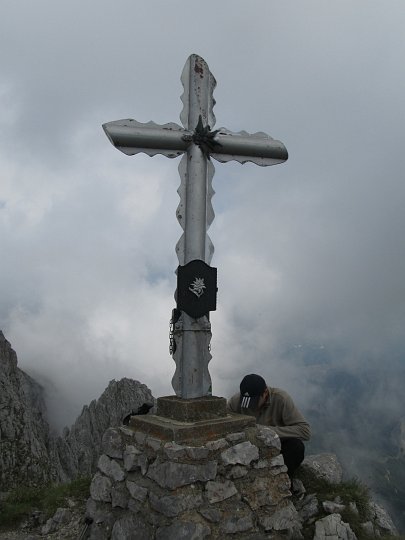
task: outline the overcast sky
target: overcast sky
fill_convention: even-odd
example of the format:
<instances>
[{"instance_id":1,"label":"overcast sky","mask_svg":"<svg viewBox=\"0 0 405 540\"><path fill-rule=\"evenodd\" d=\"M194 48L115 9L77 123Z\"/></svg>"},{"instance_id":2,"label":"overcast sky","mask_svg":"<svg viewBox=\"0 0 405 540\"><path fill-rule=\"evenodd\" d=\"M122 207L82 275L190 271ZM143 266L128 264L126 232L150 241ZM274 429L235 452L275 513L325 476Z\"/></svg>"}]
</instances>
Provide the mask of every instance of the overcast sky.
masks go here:
<instances>
[{"instance_id":1,"label":"overcast sky","mask_svg":"<svg viewBox=\"0 0 405 540\"><path fill-rule=\"evenodd\" d=\"M174 214L178 203L178 160L141 155L127 157L111 146L100 125L123 118L180 123L181 71L190 53L202 55L217 80L215 113L218 127L251 132L263 131L286 144L290 158L285 164L264 168L251 164L215 164L213 204L216 216L209 233L216 249L212 264L218 268L218 309L211 317L213 330L211 371L214 395L230 395L246 371L260 371L272 385L285 387L302 403L311 398L311 387L303 372L281 358L280 351L303 343L347 351L340 361L347 365L359 358L388 363L390 351L405 352L405 252L404 248L405 142L405 5L403 0L311 1L238 0L206 1L106 1L2 0L0 12L0 327L17 352L20 367L51 387L57 423L71 422L83 404L99 396L112 378L132 377L148 385L155 396L170 394L174 363L168 352L168 332L176 280L175 245L182 232Z\"/></svg>"}]
</instances>

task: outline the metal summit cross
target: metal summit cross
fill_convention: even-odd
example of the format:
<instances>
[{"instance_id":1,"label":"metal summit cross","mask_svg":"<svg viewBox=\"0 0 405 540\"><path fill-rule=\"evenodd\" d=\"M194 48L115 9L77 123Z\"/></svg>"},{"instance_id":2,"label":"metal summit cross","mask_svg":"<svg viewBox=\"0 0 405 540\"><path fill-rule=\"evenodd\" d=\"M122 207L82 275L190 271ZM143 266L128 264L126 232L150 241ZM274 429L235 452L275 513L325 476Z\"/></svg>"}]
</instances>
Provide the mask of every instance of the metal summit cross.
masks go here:
<instances>
[{"instance_id":1,"label":"metal summit cross","mask_svg":"<svg viewBox=\"0 0 405 540\"><path fill-rule=\"evenodd\" d=\"M180 201L176 214L179 222L184 231L176 247L179 262L177 292L177 309L173 310L171 351L176 365L176 370L172 382L176 395L183 400L211 395L211 380L208 370L210 358L211 326L209 320L209 311L214 310L216 303L216 269L209 267L214 249L207 232L215 216L211 202L213 194L212 183L214 168L210 158L223 162L234 160L244 163L250 161L258 165L265 166L281 163L287 160L288 156L285 145L262 132L251 134L243 131L235 133L223 128L214 131L210 130L215 124L213 92L216 82L205 61L195 53L188 58L181 76L184 92L181 97L183 108L180 117L183 127L173 123L159 125L152 122L142 123L129 119L106 123L103 127L112 144L125 154L132 155L143 152L150 156L161 154L173 158L184 154L179 165L181 183L178 190Z\"/></svg>"}]
</instances>

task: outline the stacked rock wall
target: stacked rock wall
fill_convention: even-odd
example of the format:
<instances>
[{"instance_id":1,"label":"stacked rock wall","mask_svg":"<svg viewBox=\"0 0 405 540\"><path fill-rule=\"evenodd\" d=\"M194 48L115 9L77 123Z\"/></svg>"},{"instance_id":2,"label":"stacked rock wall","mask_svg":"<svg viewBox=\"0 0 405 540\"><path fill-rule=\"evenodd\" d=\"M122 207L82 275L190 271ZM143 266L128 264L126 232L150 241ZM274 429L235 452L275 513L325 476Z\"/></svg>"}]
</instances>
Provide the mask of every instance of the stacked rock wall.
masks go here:
<instances>
[{"instance_id":1,"label":"stacked rock wall","mask_svg":"<svg viewBox=\"0 0 405 540\"><path fill-rule=\"evenodd\" d=\"M103 453L98 461L98 471L92 480L87 508L87 516L93 520L90 537L95 540L142 539L174 540L208 538L223 538L236 533L238 538L251 538L265 531L298 533L300 526L299 517L291 501L290 482L280 451L280 439L270 427L256 426L239 433L231 433L219 439L195 446L162 441L124 427L107 429L102 442Z\"/></svg>"}]
</instances>

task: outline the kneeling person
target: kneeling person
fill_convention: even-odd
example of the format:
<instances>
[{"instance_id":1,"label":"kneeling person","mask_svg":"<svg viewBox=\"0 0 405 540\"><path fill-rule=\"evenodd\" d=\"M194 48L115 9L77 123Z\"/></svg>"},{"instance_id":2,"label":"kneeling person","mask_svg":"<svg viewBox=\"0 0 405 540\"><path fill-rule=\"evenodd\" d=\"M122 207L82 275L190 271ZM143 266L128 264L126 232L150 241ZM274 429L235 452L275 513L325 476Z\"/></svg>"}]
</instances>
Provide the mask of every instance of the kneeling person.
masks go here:
<instances>
[{"instance_id":1,"label":"kneeling person","mask_svg":"<svg viewBox=\"0 0 405 540\"><path fill-rule=\"evenodd\" d=\"M240 385L240 393L235 394L228 402L228 410L235 413L250 415L256 417L256 423L270 427L279 435L281 442L281 450L290 478L304 459L305 448L303 441L309 439L311 434L309 424L295 405L291 397L284 391L278 388L269 387L260 375L252 374L245 376Z\"/></svg>"}]
</instances>

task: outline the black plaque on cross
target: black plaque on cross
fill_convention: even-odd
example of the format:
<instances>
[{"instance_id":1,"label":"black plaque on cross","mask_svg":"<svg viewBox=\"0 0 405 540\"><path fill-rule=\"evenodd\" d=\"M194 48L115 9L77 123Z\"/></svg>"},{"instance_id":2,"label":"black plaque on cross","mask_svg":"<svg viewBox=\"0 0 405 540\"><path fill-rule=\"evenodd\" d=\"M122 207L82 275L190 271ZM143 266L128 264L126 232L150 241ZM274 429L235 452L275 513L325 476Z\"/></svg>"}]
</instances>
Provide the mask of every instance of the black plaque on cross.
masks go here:
<instances>
[{"instance_id":1,"label":"black plaque on cross","mask_svg":"<svg viewBox=\"0 0 405 540\"><path fill-rule=\"evenodd\" d=\"M199 318L205 315L210 311L216 311L217 275L217 268L212 267L201 260L194 260L183 266L179 266L177 270L177 308L194 318Z\"/></svg>"}]
</instances>

